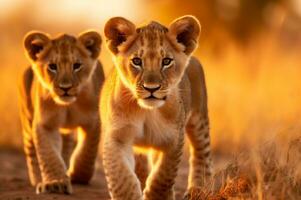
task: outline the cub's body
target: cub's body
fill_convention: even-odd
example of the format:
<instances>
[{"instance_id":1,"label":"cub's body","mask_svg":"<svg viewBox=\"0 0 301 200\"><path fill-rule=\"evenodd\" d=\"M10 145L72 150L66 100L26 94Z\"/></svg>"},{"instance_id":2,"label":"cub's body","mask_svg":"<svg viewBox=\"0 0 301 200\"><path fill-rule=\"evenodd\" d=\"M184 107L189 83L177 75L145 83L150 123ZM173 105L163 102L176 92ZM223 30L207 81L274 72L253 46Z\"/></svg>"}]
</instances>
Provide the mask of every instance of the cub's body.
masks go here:
<instances>
[{"instance_id":1,"label":"cub's body","mask_svg":"<svg viewBox=\"0 0 301 200\"><path fill-rule=\"evenodd\" d=\"M71 182L87 184L92 177L94 170L94 165L96 157L100 135L100 122L98 110L99 95L102 84L104 80L104 75L102 67L97 58L99 54L101 39L98 33L94 32L90 32L84 33L77 38L68 35L64 35L51 39L44 33L33 32L28 34L25 39L25 46L31 65L23 74L19 88L20 94L20 115L22 123L24 146L31 184L36 187L38 193L72 193ZM77 133L77 144L74 151L73 145L74 134L72 133Z\"/></svg>"},{"instance_id":2,"label":"cub's body","mask_svg":"<svg viewBox=\"0 0 301 200\"><path fill-rule=\"evenodd\" d=\"M173 187L183 149L185 131L190 141L191 151L189 183L188 188L199 187L203 185L206 178L211 175L210 141L209 133L206 89L204 75L202 67L196 58L190 56L195 48L200 30L197 20L193 17L188 16L179 19L172 23L168 28L154 21L145 26L137 28L129 21L123 18L117 17L108 21L105 27L105 34L107 38L108 46L113 55L115 67L107 77L101 95L100 110L102 122L103 146L103 160L105 173L111 197L115 200L170 200L175 199ZM151 163L151 172L148 172L147 160L136 153L141 152L146 153Z\"/></svg>"}]
</instances>

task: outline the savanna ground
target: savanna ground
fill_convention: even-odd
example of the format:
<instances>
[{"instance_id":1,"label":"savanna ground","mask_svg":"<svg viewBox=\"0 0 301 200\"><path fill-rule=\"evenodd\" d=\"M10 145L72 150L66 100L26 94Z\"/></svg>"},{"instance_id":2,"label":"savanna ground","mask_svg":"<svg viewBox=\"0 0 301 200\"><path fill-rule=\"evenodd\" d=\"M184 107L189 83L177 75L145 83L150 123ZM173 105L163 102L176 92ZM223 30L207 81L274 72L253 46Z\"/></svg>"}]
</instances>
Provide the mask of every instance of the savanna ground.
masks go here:
<instances>
[{"instance_id":1,"label":"savanna ground","mask_svg":"<svg viewBox=\"0 0 301 200\"><path fill-rule=\"evenodd\" d=\"M22 138L18 114L17 83L20 72L28 65L22 46L22 39L25 33L33 29L48 32L53 35L63 32L77 34L84 30L92 28L102 33L104 22L112 16L119 15L127 17L137 23L153 20L158 20L165 24L169 23L175 18L185 14L193 14L201 20L202 32L199 49L195 53L201 60L205 69L209 100L209 112L211 125L212 148L215 173L214 178L207 183L205 187L192 190L189 197L193 200L256 199L301 199L301 96L301 53L301 6L299 0L247 0L215 1L193 0L189 2L177 0L151 1L126 0L122 1L114 0L107 1L101 0L86 1L78 0L71 1L66 0L38 1L2 0L0 10L0 56L1 64L0 83L1 87L0 104L1 119L0 128L0 199L24 200L33 199L107 199L108 197L100 161L99 160L96 174L89 186L74 186L74 195L69 196L57 195L48 195L36 196L28 181L25 159L22 153ZM188 168L187 146L176 184L177 200L181 197L186 187ZM101 59L107 72L112 63L109 53L103 44Z\"/></svg>"},{"instance_id":2,"label":"savanna ground","mask_svg":"<svg viewBox=\"0 0 301 200\"><path fill-rule=\"evenodd\" d=\"M88 186L78 185L74 185L73 190L74 194L70 195L60 195L56 194L46 195L36 195L34 188L30 186L28 178L27 171L25 164L25 158L22 153L12 150L6 150L0 152L1 167L0 176L0 200L30 200L43 199L47 200L60 199L65 200L78 199L105 200L109 199L109 196L106 185L100 159L98 160L96 172L91 182ZM176 189L177 200L182 198L184 193L185 192L188 174L188 164L187 159L183 159L177 180Z\"/></svg>"}]
</instances>

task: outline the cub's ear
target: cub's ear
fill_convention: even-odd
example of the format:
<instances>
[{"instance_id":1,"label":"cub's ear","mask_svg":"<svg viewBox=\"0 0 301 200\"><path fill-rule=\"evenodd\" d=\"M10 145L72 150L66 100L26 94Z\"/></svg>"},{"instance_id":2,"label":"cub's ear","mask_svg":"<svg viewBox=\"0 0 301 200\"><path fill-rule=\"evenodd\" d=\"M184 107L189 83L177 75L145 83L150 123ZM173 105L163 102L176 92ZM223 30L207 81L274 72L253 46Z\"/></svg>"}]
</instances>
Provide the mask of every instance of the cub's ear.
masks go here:
<instances>
[{"instance_id":1,"label":"cub's ear","mask_svg":"<svg viewBox=\"0 0 301 200\"><path fill-rule=\"evenodd\" d=\"M30 32L25 35L24 40L24 46L26 50L28 56L31 60L36 61L38 58L38 54L41 53L42 49L43 51L47 45L50 44L50 40L48 35L44 33L33 31L35 32Z\"/></svg>"},{"instance_id":2,"label":"cub's ear","mask_svg":"<svg viewBox=\"0 0 301 200\"><path fill-rule=\"evenodd\" d=\"M80 43L82 43L87 50L91 53L91 57L95 59L98 58L98 57L100 53L102 40L100 34L95 31L88 31L79 35L78 39Z\"/></svg>"},{"instance_id":3,"label":"cub's ear","mask_svg":"<svg viewBox=\"0 0 301 200\"><path fill-rule=\"evenodd\" d=\"M119 52L118 48L121 44L127 40L129 36L133 35L136 33L136 29L134 24L128 20L124 18L120 17L114 17L109 20L105 25L104 32L105 36L107 39L108 47L111 51L112 53L116 54Z\"/></svg>"},{"instance_id":4,"label":"cub's ear","mask_svg":"<svg viewBox=\"0 0 301 200\"><path fill-rule=\"evenodd\" d=\"M198 43L198 39L200 34L201 27L199 22L198 19L193 16L184 16L177 19L170 24L169 28L169 32L170 36L176 39L178 43L179 43L185 46L184 52L188 55L190 55L196 48Z\"/></svg>"}]
</instances>

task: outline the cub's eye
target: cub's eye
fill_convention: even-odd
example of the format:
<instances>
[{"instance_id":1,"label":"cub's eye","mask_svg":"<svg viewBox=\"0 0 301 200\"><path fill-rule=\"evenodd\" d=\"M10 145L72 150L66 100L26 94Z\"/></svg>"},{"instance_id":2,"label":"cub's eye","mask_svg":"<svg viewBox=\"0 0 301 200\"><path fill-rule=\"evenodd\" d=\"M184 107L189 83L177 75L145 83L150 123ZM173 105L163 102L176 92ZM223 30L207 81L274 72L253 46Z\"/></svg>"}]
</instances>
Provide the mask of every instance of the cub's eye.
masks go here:
<instances>
[{"instance_id":1,"label":"cub's eye","mask_svg":"<svg viewBox=\"0 0 301 200\"><path fill-rule=\"evenodd\" d=\"M137 66L141 67L142 65L142 59L137 57L134 57L131 61L133 62L131 63L135 66Z\"/></svg>"},{"instance_id":2,"label":"cub's eye","mask_svg":"<svg viewBox=\"0 0 301 200\"><path fill-rule=\"evenodd\" d=\"M172 63L173 59L169 58L163 58L162 62L162 66L165 67L167 67Z\"/></svg>"},{"instance_id":3,"label":"cub's eye","mask_svg":"<svg viewBox=\"0 0 301 200\"><path fill-rule=\"evenodd\" d=\"M48 70L52 72L56 72L57 70L57 65L54 63L50 63L48 66Z\"/></svg>"},{"instance_id":4,"label":"cub's eye","mask_svg":"<svg viewBox=\"0 0 301 200\"><path fill-rule=\"evenodd\" d=\"M80 70L82 66L82 64L77 62L78 63L74 63L73 66L73 70L76 72Z\"/></svg>"}]
</instances>

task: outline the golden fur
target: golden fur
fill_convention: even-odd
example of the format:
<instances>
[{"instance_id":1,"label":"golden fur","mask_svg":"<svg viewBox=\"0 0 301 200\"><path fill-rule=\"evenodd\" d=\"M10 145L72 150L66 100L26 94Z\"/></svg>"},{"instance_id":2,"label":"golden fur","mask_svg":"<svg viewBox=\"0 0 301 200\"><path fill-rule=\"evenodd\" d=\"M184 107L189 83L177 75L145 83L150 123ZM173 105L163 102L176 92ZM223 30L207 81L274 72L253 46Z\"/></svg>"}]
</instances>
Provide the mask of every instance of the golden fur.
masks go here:
<instances>
[{"instance_id":1,"label":"golden fur","mask_svg":"<svg viewBox=\"0 0 301 200\"><path fill-rule=\"evenodd\" d=\"M101 38L99 34L92 31L83 33L78 38L65 34L52 39L46 34L38 32L30 32L25 37L24 44L27 55L32 66L27 68L23 74L19 88L20 94L20 115L22 123L24 143L24 147L31 184L35 186L37 193L66 193L68 194L72 192L71 182L82 183L87 184L93 175L95 158L96 158L99 140L100 124L98 110L99 92L104 79L103 68L97 59L100 52ZM73 135L65 134L77 131L78 139L76 147L72 154L72 146ZM68 164L70 158L70 166L67 172ZM64 134L62 139L60 132Z\"/></svg>"},{"instance_id":2,"label":"golden fur","mask_svg":"<svg viewBox=\"0 0 301 200\"><path fill-rule=\"evenodd\" d=\"M210 143L208 123L206 87L202 67L196 58L189 58L197 46L200 29L199 21L191 16L185 16L174 21L168 28L156 22L152 22L145 26L138 28L131 22L121 17L112 18L105 25L105 33L108 47L112 53L115 65L106 80L101 95L100 110L102 122L103 142L103 163L108 186L111 196L115 200L162 200L174 199L173 187L184 143L184 132L186 131L190 140L191 152L189 183L188 188L200 186L204 183L204 178L211 175ZM133 147L139 147L150 153L151 171L145 183L145 173L138 172L140 169L147 170L142 164L147 162L138 155L135 162Z\"/></svg>"}]
</instances>

